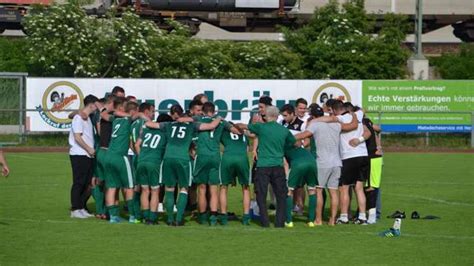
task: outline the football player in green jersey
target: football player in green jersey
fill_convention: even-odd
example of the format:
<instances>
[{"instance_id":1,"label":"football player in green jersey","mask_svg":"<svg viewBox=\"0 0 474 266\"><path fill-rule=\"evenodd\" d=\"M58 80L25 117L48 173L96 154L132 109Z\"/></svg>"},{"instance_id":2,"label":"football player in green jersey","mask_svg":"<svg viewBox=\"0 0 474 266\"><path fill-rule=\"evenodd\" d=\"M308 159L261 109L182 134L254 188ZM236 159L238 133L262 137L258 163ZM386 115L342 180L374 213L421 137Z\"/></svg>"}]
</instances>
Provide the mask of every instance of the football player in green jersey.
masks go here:
<instances>
[{"instance_id":1,"label":"football player in green jersey","mask_svg":"<svg viewBox=\"0 0 474 266\"><path fill-rule=\"evenodd\" d=\"M224 146L224 150L221 161L220 170L221 187L220 190L219 199L221 215L221 222L224 223L227 219L227 196L228 186L236 183L235 178L238 177L239 184L242 186L243 200L243 214L242 223L245 225L250 225L250 217L249 213L250 205L250 184L251 180L248 156L248 150L249 144L246 136L244 135L234 133L226 129L222 135L221 142Z\"/></svg>"},{"instance_id":2,"label":"football player in green jersey","mask_svg":"<svg viewBox=\"0 0 474 266\"><path fill-rule=\"evenodd\" d=\"M167 214L167 224L179 226L184 225L184 212L187 202L187 191L192 182L191 162L189 156L189 147L191 144L193 136L196 131L208 131L213 130L221 123L221 118L218 117L210 123L199 123L181 122L179 119L175 122L169 124L165 123L147 122L146 126L152 128L159 128L164 131L167 139L167 144L163 160L161 174L159 183L165 184L165 207ZM176 184L178 184L180 191L177 202L177 214L175 219L173 213L173 207L175 202L174 191ZM179 108L179 114L181 117L184 113L182 108ZM172 107L176 111L177 107Z\"/></svg>"},{"instance_id":3,"label":"football player in green jersey","mask_svg":"<svg viewBox=\"0 0 474 266\"><path fill-rule=\"evenodd\" d=\"M194 99L189 103L188 108L188 116L197 118L203 116L202 112L203 102L198 99ZM192 211L196 209L197 207L197 185L194 181L190 187L189 186L188 193L188 209ZM196 154L196 145L197 135L196 133L192 143L190 147L190 152L192 165L194 165L194 161Z\"/></svg>"},{"instance_id":4,"label":"football player in green jersey","mask_svg":"<svg viewBox=\"0 0 474 266\"><path fill-rule=\"evenodd\" d=\"M145 121L152 121L154 117L154 106L146 102L139 104L138 111L138 118L134 120L131 126L131 133L132 149L134 154L132 157L132 166L134 173L134 177L136 177L137 166L138 162L138 154L135 149L135 145L140 134ZM139 184L135 180L134 197L133 195L134 208L136 211L135 216L137 220L142 220L142 212L138 211L141 207L140 206L140 196L141 192Z\"/></svg>"},{"instance_id":5,"label":"football player in green jersey","mask_svg":"<svg viewBox=\"0 0 474 266\"><path fill-rule=\"evenodd\" d=\"M287 200L286 221L285 226L290 228L293 227L292 215L293 205L293 198L295 189L301 187L302 189L306 183L307 186L309 200L308 209L308 226L313 227L315 226L314 222L316 217L316 186L318 185L317 174L317 167L314 158L309 151L301 147L296 147L293 145L287 145L285 149L285 158L287 161L290 169L287 176L288 193Z\"/></svg>"},{"instance_id":6,"label":"football player in green jersey","mask_svg":"<svg viewBox=\"0 0 474 266\"><path fill-rule=\"evenodd\" d=\"M125 199L130 213L129 222L134 223L138 223L138 221L135 217L135 213L133 201L133 192L134 184L132 167L127 155L130 144L131 122L132 120L130 116L125 116L123 117L117 116L112 119L112 132L108 150L107 151L105 160L106 182L106 187L108 188L106 196L106 204L109 211L111 223L115 223L120 222L119 213L119 208L116 202L116 191L122 188L125 192ZM124 112L130 115L136 111L137 103L132 103L128 104L122 97L115 100L116 111Z\"/></svg>"},{"instance_id":7,"label":"football player in green jersey","mask_svg":"<svg viewBox=\"0 0 474 266\"><path fill-rule=\"evenodd\" d=\"M138 155L138 165L136 173L137 181L141 188L141 209L145 220L147 224L157 224L158 213L159 191L160 184L159 182L162 160L166 146L166 136L164 130L150 128L145 125L143 125L140 135L135 144L135 148ZM166 121L165 117L170 117L168 116L160 115L156 121L161 124L161 128L165 128L164 123L160 122L170 122L172 119ZM150 189L151 191L151 199L150 196Z\"/></svg>"},{"instance_id":8,"label":"football player in green jersey","mask_svg":"<svg viewBox=\"0 0 474 266\"><path fill-rule=\"evenodd\" d=\"M238 133L241 133L235 128L233 128L231 124L227 122L222 122L213 131L201 131L198 135L196 156L194 162L194 170L193 174L195 183L199 186L198 198L199 210L199 222L202 224L207 222L207 199L206 195L207 189L207 185L209 185L210 198L209 203L211 214L209 218L209 225L217 225L218 216L217 209L218 211L219 195L218 190L220 185L222 184L219 170L221 158L220 151L220 141L222 134L225 129ZM215 114L215 105L210 102L205 102L202 109L204 116L200 117L196 117L197 121L203 123L209 123L216 119ZM227 224L227 209L223 210L221 205L221 214L220 216L222 224Z\"/></svg>"}]
</instances>

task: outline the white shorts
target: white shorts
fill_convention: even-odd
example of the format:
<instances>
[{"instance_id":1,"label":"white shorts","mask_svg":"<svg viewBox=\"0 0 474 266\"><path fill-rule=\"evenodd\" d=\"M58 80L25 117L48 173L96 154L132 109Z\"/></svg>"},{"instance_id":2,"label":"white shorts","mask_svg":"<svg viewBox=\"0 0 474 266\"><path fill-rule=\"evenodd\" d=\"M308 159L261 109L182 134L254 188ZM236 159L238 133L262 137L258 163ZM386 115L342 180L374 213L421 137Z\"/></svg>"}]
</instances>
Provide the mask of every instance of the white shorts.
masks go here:
<instances>
[{"instance_id":1,"label":"white shorts","mask_svg":"<svg viewBox=\"0 0 474 266\"><path fill-rule=\"evenodd\" d=\"M320 184L316 187L323 188L334 189L338 189L339 185L339 181L341 174L341 167L334 167L330 168L318 168L318 182Z\"/></svg>"}]
</instances>

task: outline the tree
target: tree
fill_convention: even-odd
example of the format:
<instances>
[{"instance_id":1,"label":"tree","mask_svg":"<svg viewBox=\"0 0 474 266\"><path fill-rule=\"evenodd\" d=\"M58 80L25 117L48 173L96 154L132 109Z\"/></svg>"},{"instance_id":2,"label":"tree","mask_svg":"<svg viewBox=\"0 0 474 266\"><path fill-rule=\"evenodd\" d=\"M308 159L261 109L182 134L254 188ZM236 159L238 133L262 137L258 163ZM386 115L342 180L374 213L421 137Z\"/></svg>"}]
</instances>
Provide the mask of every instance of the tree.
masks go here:
<instances>
[{"instance_id":1,"label":"tree","mask_svg":"<svg viewBox=\"0 0 474 266\"><path fill-rule=\"evenodd\" d=\"M26 56L24 56L25 46L25 42L23 39L5 38L0 38L0 72L27 72Z\"/></svg>"},{"instance_id":2,"label":"tree","mask_svg":"<svg viewBox=\"0 0 474 266\"><path fill-rule=\"evenodd\" d=\"M401 78L405 76L405 63L408 58L408 52L402 48L401 43L405 37L407 28L407 20L404 16L392 14L385 15L386 19L378 35L374 35L374 16L367 14L364 8L363 1L359 0L349 1L341 5L336 0L331 0L326 6L316 9L312 18L307 25L297 30L284 29L286 44L294 51L302 56L307 78L331 79L386 79Z\"/></svg>"},{"instance_id":3,"label":"tree","mask_svg":"<svg viewBox=\"0 0 474 266\"><path fill-rule=\"evenodd\" d=\"M27 33L28 58L31 65L30 69L31 75L46 76L102 77L140 77L149 75L154 72L158 62L151 60L151 43L163 33L153 25L151 21L142 20L135 14L129 11L124 12L119 18L112 13L106 18L99 18L86 15L84 11L80 6L73 4L66 4L47 7L35 7L25 19L24 25Z\"/></svg>"},{"instance_id":4,"label":"tree","mask_svg":"<svg viewBox=\"0 0 474 266\"><path fill-rule=\"evenodd\" d=\"M189 39L179 36L170 35L162 39L159 45L160 51L156 54L160 63L158 70L155 76L162 78L191 78L238 79L282 79L303 78L302 72L301 59L298 55L292 52L281 43L265 42L240 42L218 41L208 41Z\"/></svg>"},{"instance_id":5,"label":"tree","mask_svg":"<svg viewBox=\"0 0 474 266\"><path fill-rule=\"evenodd\" d=\"M297 54L293 52L284 45L280 43L272 42L235 42L227 48L233 61L238 63L239 70L234 76L234 78L259 79L296 79L304 77L302 66L302 58Z\"/></svg>"},{"instance_id":6,"label":"tree","mask_svg":"<svg viewBox=\"0 0 474 266\"><path fill-rule=\"evenodd\" d=\"M469 44L468 43L461 45L460 53L454 54L443 54L441 57L432 59L433 64L437 67L437 70L440 74L443 79L474 79L474 44Z\"/></svg>"},{"instance_id":7,"label":"tree","mask_svg":"<svg viewBox=\"0 0 474 266\"><path fill-rule=\"evenodd\" d=\"M106 18L89 17L76 3L34 8L25 19L25 28L28 34L27 39L29 70L32 76L89 77L117 77L192 78L257 78L273 79L302 77L301 57L280 43L258 42L241 43L222 41L208 41L192 39L188 27L172 20L167 21L173 30L166 32L158 29L152 22L142 19L131 11L126 11L119 16L111 11Z\"/></svg>"}]
</instances>

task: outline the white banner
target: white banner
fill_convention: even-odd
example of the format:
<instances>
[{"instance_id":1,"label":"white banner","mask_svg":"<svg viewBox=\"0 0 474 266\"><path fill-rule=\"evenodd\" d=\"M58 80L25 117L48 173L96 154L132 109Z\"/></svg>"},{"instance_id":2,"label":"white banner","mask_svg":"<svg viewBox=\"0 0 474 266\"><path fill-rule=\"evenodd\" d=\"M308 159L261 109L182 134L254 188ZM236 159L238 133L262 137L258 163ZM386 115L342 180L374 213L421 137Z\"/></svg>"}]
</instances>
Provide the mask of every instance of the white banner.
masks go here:
<instances>
[{"instance_id":1,"label":"white banner","mask_svg":"<svg viewBox=\"0 0 474 266\"><path fill-rule=\"evenodd\" d=\"M293 103L298 98L304 98L310 103L315 102L321 104L326 98L339 98L345 101L350 101L355 105L361 105L362 82L357 80L207 80L110 79L47 78L46 78L27 78L27 95L26 104L28 109L38 110L27 112L27 128L31 131L68 131L71 122L67 117L70 112L61 112L61 110L78 109L82 106L82 99L89 94L93 94L99 98L103 97L115 86L120 86L124 88L127 95L133 95L141 102L146 101L154 103L156 108L161 110L168 109L172 105L178 103L185 109L195 94L205 93L216 106L218 110L237 110L236 112L219 112L222 117L237 122L249 122L250 112L242 112L238 110L247 111L257 108L259 96L268 95L273 98L273 104L279 107L287 103ZM44 111L40 109L52 109L52 111Z\"/></svg>"}]
</instances>

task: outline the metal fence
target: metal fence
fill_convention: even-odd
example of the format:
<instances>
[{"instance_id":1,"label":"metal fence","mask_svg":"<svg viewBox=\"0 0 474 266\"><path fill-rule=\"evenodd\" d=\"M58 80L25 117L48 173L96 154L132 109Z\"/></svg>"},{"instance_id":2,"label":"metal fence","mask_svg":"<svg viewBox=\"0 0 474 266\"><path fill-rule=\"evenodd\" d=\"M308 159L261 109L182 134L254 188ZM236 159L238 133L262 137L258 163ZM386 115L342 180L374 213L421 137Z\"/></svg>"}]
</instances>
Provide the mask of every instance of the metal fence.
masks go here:
<instances>
[{"instance_id":1,"label":"metal fence","mask_svg":"<svg viewBox=\"0 0 474 266\"><path fill-rule=\"evenodd\" d=\"M25 120L26 116L25 107L25 89L27 73L22 73L0 72L0 134L9 133L15 131L19 134L16 140L0 141L0 144L7 145L13 145L21 143L25 140L23 138L25 135ZM12 114L12 109L14 109L17 114Z\"/></svg>"}]
</instances>

